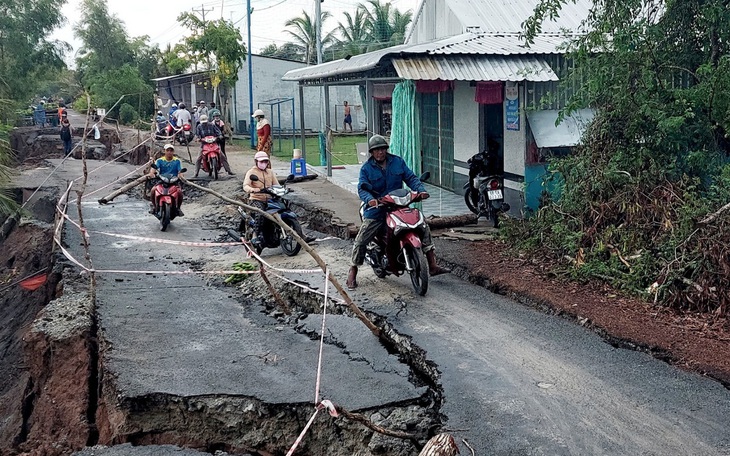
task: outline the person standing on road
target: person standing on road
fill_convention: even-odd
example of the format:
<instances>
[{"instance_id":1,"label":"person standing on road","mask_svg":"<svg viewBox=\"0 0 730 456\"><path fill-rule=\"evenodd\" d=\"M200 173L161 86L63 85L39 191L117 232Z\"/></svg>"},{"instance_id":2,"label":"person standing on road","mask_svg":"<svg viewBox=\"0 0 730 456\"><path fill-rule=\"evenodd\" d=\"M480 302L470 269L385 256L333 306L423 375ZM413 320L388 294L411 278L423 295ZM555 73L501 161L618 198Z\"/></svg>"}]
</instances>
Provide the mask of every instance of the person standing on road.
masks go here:
<instances>
[{"instance_id":1,"label":"person standing on road","mask_svg":"<svg viewBox=\"0 0 730 456\"><path fill-rule=\"evenodd\" d=\"M279 181L274 172L270 167L270 161L269 156L265 151L260 151L255 154L254 159L255 163L253 167L248 170L243 181L243 190L249 193L249 205L265 210L270 196L261 192L262 189L276 185L278 185ZM257 247L263 247L262 233L259 231L262 225L263 215L257 212L252 215L254 219L254 230L255 236L251 242ZM252 174L258 176L258 181L251 181Z\"/></svg>"},{"instance_id":2,"label":"person standing on road","mask_svg":"<svg viewBox=\"0 0 730 456\"><path fill-rule=\"evenodd\" d=\"M257 109L252 116L257 121L257 125L256 125L258 142L256 150L266 152L269 157L270 156L273 143L271 136L271 127L269 122L265 117L263 110Z\"/></svg>"},{"instance_id":3,"label":"person standing on road","mask_svg":"<svg viewBox=\"0 0 730 456\"><path fill-rule=\"evenodd\" d=\"M429 197L423 184L401 157L388 153L389 146L385 138L379 135L373 135L368 142L370 157L361 167L358 188L359 197L366 205L361 226L355 240L346 284L349 289L355 289L358 285L356 280L358 269L364 262L366 247L384 227L386 212L378 207L377 198L386 195L390 192L402 188L404 183L412 190L423 194L423 200ZM428 224L424 224L422 234L423 250L428 260L429 273L432 276L452 272L437 265L434 248ZM364 190L361 185L366 182L372 186L372 192Z\"/></svg>"},{"instance_id":4,"label":"person standing on road","mask_svg":"<svg viewBox=\"0 0 730 456\"><path fill-rule=\"evenodd\" d=\"M65 154L69 154L73 150L72 131L68 116L65 110L61 113L60 128L60 136L63 142L64 146L64 150Z\"/></svg>"},{"instance_id":5,"label":"person standing on road","mask_svg":"<svg viewBox=\"0 0 730 456\"><path fill-rule=\"evenodd\" d=\"M349 131L352 132L352 125L351 108L348 103L348 101L344 101L344 112L343 131L347 131L347 127L349 126Z\"/></svg>"}]
</instances>

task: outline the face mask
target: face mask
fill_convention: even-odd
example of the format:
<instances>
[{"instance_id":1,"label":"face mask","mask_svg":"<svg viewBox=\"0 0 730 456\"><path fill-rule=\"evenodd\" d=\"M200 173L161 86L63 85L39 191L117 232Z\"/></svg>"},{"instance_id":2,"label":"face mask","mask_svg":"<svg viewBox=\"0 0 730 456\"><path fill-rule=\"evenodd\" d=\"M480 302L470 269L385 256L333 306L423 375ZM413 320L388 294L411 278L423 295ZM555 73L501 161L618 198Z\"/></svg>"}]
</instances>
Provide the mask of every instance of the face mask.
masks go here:
<instances>
[{"instance_id":1,"label":"face mask","mask_svg":"<svg viewBox=\"0 0 730 456\"><path fill-rule=\"evenodd\" d=\"M267 169L268 165L268 162L258 161L257 164L258 169L262 170L262 171Z\"/></svg>"}]
</instances>

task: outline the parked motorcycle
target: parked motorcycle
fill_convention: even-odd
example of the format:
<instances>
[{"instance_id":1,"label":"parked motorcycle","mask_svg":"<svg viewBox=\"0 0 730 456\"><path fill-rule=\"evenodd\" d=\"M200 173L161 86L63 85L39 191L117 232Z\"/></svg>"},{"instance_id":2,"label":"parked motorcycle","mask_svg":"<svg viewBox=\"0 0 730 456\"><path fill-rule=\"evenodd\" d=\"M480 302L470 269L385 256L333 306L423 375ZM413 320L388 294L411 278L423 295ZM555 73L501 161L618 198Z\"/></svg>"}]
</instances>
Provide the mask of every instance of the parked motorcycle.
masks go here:
<instances>
[{"instance_id":1,"label":"parked motorcycle","mask_svg":"<svg viewBox=\"0 0 730 456\"><path fill-rule=\"evenodd\" d=\"M255 247L256 253L260 254L264 247L273 248L280 247L283 253L288 256L296 256L302 247L294 238L282 228L266 218L263 217L261 231L264 243ZM290 192L286 184L282 186L274 186L262 189L261 192L273 196L268 201L266 210L270 215L279 214L280 218L302 238L303 232L296 213L291 210L289 201L283 197ZM238 207L241 218L238 231L245 240L250 241L256 236L254 228L255 222L253 215ZM258 176L252 174L251 181L259 181ZM294 174L287 176L287 182L294 179Z\"/></svg>"},{"instance_id":2,"label":"parked motorcycle","mask_svg":"<svg viewBox=\"0 0 730 456\"><path fill-rule=\"evenodd\" d=\"M508 203L504 202L504 181L502 176L497 174L495 163L496 158L486 151L474 155L468 160L469 172L469 180L463 187L465 191L464 196L467 207L479 217L485 216L495 229L499 224L499 214L509 211L510 207Z\"/></svg>"},{"instance_id":3,"label":"parked motorcycle","mask_svg":"<svg viewBox=\"0 0 730 456\"><path fill-rule=\"evenodd\" d=\"M151 191L151 201L153 205L153 213L160 221L161 227L161 231L166 231L169 224L174 218L178 216L178 208L183 199L183 195L178 176L174 176L169 174L158 174L155 178L154 186ZM184 168L179 172L183 173L188 170ZM153 163L152 167L157 170L157 166Z\"/></svg>"},{"instance_id":4,"label":"parked motorcycle","mask_svg":"<svg viewBox=\"0 0 730 456\"><path fill-rule=\"evenodd\" d=\"M386 224L384 232L378 234L375 238L366 248L365 259L371 266L377 277L384 278L390 274L398 276L404 273L408 273L413 287L416 293L422 296L426 294L428 287L429 274L427 261L422 250L422 241L420 233L426 223L423 214L416 208L408 207L412 203L422 201L423 194L405 189L399 189L377 199L379 205L383 206L386 211ZM372 192L372 187L368 182L360 184L362 188L367 191ZM425 182L431 173L424 173L420 179ZM364 203L361 207L361 218L365 207Z\"/></svg>"},{"instance_id":5,"label":"parked motorcycle","mask_svg":"<svg viewBox=\"0 0 730 456\"><path fill-rule=\"evenodd\" d=\"M220 158L221 149L216 136L211 135L209 136L205 136L202 140L203 144L202 149L203 156L202 163L202 168L209 176L213 176L216 181L218 178L221 167L221 156Z\"/></svg>"},{"instance_id":6,"label":"parked motorcycle","mask_svg":"<svg viewBox=\"0 0 730 456\"><path fill-rule=\"evenodd\" d=\"M192 142L194 137L194 133L190 124L186 122L182 128L177 130L175 138L180 145L186 145Z\"/></svg>"}]
</instances>

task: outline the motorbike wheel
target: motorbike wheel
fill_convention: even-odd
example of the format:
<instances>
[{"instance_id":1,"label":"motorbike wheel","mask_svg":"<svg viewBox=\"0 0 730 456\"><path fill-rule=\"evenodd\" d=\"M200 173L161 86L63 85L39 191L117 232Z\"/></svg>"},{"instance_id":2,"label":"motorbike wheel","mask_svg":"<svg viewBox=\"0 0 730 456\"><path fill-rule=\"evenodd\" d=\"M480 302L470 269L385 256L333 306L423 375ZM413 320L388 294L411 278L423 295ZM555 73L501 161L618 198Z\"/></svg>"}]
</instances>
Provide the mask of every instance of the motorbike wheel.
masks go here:
<instances>
[{"instance_id":1,"label":"motorbike wheel","mask_svg":"<svg viewBox=\"0 0 730 456\"><path fill-rule=\"evenodd\" d=\"M467 189L464 195L465 202L470 211L476 214L479 214L478 205L479 195L478 190L472 189Z\"/></svg>"},{"instance_id":2,"label":"motorbike wheel","mask_svg":"<svg viewBox=\"0 0 730 456\"><path fill-rule=\"evenodd\" d=\"M169 204L164 203L160 209L161 213L160 224L161 222L161 231L166 231L171 219L171 208Z\"/></svg>"},{"instance_id":3,"label":"motorbike wheel","mask_svg":"<svg viewBox=\"0 0 730 456\"><path fill-rule=\"evenodd\" d=\"M414 267L410 272L410 276L413 287L417 294L421 296L425 295L428 289L429 274L426 259L422 249L413 247L409 245L405 247L405 253L408 257L408 262Z\"/></svg>"},{"instance_id":4,"label":"motorbike wheel","mask_svg":"<svg viewBox=\"0 0 730 456\"><path fill-rule=\"evenodd\" d=\"M215 157L211 159L211 161L210 165L215 180L217 180L219 176L218 160L219 159Z\"/></svg>"},{"instance_id":5,"label":"motorbike wheel","mask_svg":"<svg viewBox=\"0 0 730 456\"><path fill-rule=\"evenodd\" d=\"M280 245L281 249L285 255L290 256L295 256L300 252L301 246L289 233L285 236L280 239ZM303 237L303 233L300 225L298 221L293 219L284 219L285 223L290 227L301 237Z\"/></svg>"}]
</instances>

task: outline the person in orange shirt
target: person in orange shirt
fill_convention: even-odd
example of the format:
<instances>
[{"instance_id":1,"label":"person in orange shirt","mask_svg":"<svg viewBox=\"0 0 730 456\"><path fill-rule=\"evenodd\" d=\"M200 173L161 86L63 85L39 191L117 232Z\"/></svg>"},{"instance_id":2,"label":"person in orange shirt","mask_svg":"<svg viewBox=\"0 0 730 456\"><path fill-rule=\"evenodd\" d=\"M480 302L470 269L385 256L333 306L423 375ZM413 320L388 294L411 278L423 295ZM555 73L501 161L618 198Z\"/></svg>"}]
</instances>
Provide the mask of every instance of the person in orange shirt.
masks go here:
<instances>
[{"instance_id":1,"label":"person in orange shirt","mask_svg":"<svg viewBox=\"0 0 730 456\"><path fill-rule=\"evenodd\" d=\"M273 143L271 136L271 127L269 122L265 117L263 110L257 109L252 116L257 121L257 125L256 125L258 141L257 147L257 151L261 151L266 152L268 156L270 156Z\"/></svg>"}]
</instances>

